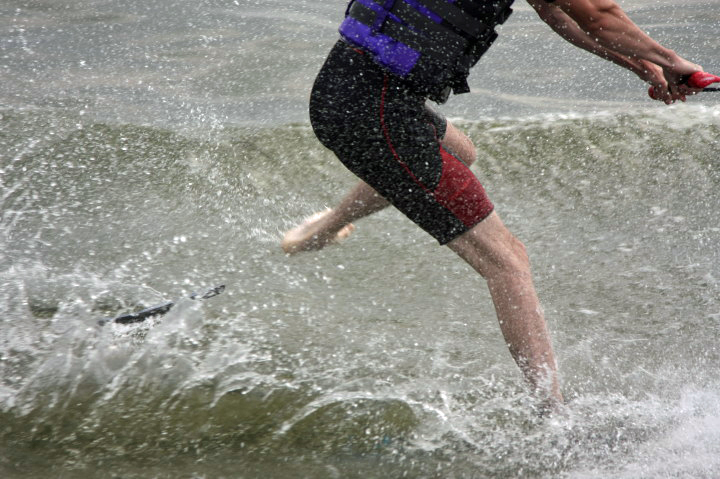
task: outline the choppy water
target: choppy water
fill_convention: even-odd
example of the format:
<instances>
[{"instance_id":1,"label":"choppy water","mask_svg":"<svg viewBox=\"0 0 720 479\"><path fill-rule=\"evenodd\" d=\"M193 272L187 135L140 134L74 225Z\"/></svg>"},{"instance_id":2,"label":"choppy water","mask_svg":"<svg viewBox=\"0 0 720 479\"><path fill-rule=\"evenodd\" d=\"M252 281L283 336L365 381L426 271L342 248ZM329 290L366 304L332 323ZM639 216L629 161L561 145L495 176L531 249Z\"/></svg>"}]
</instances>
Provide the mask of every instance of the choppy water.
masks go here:
<instances>
[{"instance_id":1,"label":"choppy water","mask_svg":"<svg viewBox=\"0 0 720 479\"><path fill-rule=\"evenodd\" d=\"M554 340L568 406L566 416L541 420L503 343L484 284L464 264L393 210L363 221L346 245L289 258L278 247L280 233L317 209L333 204L354 180L314 138L306 120L305 104L312 79L333 39L343 2L4 1L0 7L0 348L0 476L9 478L150 477L474 478L485 477L646 478L714 478L720 468L720 353L718 349L720 269L720 100L709 94L669 108L648 101L638 81L559 42L523 7L504 28L502 38L472 78L474 94L456 98L443 109L472 137L481 155L475 167L506 223L527 244ZM712 71L720 70L717 2L687 2L683 8L639 1L625 6L646 30ZM95 320L184 296L224 282L227 292L203 303L184 300L164 318L133 326L98 327Z\"/></svg>"}]
</instances>

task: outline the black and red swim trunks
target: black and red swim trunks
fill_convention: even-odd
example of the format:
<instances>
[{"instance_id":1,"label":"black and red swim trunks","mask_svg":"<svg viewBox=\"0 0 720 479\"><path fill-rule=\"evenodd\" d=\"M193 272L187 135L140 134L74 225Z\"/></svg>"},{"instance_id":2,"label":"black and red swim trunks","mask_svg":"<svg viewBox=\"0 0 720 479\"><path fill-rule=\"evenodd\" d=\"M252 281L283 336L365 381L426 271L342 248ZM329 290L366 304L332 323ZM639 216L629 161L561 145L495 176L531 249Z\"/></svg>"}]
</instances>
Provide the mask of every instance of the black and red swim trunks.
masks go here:
<instances>
[{"instance_id":1,"label":"black and red swim trunks","mask_svg":"<svg viewBox=\"0 0 720 479\"><path fill-rule=\"evenodd\" d=\"M445 244L475 226L492 212L493 206L481 184L468 167L440 144L446 129L446 119L427 106L425 97L414 92L398 78L386 72L372 61L369 55L339 40L332 50L316 79L310 101L310 118L316 136L328 148L333 151L343 164L387 199L397 208L441 243Z\"/></svg>"}]
</instances>

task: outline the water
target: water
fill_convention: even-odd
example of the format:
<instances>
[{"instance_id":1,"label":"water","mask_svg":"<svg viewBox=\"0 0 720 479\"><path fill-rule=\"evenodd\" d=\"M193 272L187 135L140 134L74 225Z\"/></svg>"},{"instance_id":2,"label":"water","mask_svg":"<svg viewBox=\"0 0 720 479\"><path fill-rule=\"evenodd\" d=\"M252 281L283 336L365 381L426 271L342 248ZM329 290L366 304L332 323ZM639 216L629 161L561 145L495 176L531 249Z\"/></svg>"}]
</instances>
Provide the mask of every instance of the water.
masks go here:
<instances>
[{"instance_id":1,"label":"water","mask_svg":"<svg viewBox=\"0 0 720 479\"><path fill-rule=\"evenodd\" d=\"M363 221L345 245L287 258L277 246L281 233L306 215L335 202L355 181L314 138L307 122L306 102L313 77L333 41L343 2L223 1L4 1L0 7L0 322L0 476L11 478L422 477L713 478L720 467L720 354L715 340L720 329L719 216L720 101L709 93L670 108L648 101L642 85L628 74L563 44L523 5L502 30L501 38L471 77L472 94L456 98L442 108L471 136L481 154L475 167L506 223L529 247L539 292L552 330L568 407L565 416L541 420L502 341L484 284L468 267L393 210ZM720 70L717 2L686 2L680 6L641 1L625 5L633 18L658 39L712 71ZM99 327L96 320L174 299L223 283L227 292L205 302L182 300L166 317L138 325Z\"/></svg>"}]
</instances>

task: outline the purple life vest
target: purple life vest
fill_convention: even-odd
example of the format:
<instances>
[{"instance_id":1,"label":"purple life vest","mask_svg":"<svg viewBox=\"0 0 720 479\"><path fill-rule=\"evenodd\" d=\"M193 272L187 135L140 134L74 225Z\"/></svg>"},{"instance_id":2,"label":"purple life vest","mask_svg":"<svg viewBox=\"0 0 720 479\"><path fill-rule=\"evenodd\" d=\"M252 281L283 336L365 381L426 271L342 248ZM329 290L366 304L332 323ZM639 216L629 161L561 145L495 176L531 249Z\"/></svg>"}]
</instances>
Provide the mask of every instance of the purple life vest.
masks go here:
<instances>
[{"instance_id":1,"label":"purple life vest","mask_svg":"<svg viewBox=\"0 0 720 479\"><path fill-rule=\"evenodd\" d=\"M389 72L403 79L416 91L439 103L444 103L452 92L459 94L471 91L466 81L471 68L488 49L497 36L494 28L505 21L511 13L513 0L351 0L339 31L345 41L370 53L376 62Z\"/></svg>"}]
</instances>

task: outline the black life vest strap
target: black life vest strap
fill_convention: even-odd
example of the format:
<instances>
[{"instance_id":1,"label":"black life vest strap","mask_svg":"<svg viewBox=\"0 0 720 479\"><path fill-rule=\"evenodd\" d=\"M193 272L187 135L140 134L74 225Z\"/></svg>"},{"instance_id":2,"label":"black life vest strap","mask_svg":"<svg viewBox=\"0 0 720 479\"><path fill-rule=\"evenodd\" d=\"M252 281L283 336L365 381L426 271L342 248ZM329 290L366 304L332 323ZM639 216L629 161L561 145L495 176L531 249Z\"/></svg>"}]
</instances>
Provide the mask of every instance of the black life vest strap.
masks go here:
<instances>
[{"instance_id":1,"label":"black life vest strap","mask_svg":"<svg viewBox=\"0 0 720 479\"><path fill-rule=\"evenodd\" d=\"M487 27L473 18L455 4L450 3L446 0L422 0L422 4L427 7L437 15L457 29L469 35L474 38L481 34L482 30Z\"/></svg>"},{"instance_id":2,"label":"black life vest strap","mask_svg":"<svg viewBox=\"0 0 720 479\"><path fill-rule=\"evenodd\" d=\"M372 31L379 31L385 21L387 16L394 6L397 0L372 0L376 3L382 6L382 14L376 14L376 17L374 21L371 25Z\"/></svg>"},{"instance_id":3,"label":"black life vest strap","mask_svg":"<svg viewBox=\"0 0 720 479\"><path fill-rule=\"evenodd\" d=\"M485 1L469 0L457 0L453 3L460 9L485 23L493 26L504 23L510 15L512 11L511 6L514 0L489 0Z\"/></svg>"},{"instance_id":4,"label":"black life vest strap","mask_svg":"<svg viewBox=\"0 0 720 479\"><path fill-rule=\"evenodd\" d=\"M471 43L471 40L441 24L434 21L405 2L398 2L395 7L393 13L398 17L406 24L419 31L439 43L447 56L448 51L463 50ZM483 24L478 24L476 30L479 35L483 27ZM386 23L386 28L385 32L392 37L387 28L393 28L390 24Z\"/></svg>"}]
</instances>

